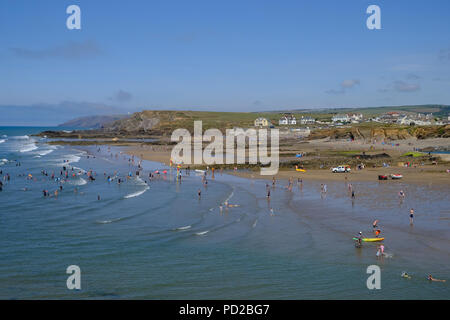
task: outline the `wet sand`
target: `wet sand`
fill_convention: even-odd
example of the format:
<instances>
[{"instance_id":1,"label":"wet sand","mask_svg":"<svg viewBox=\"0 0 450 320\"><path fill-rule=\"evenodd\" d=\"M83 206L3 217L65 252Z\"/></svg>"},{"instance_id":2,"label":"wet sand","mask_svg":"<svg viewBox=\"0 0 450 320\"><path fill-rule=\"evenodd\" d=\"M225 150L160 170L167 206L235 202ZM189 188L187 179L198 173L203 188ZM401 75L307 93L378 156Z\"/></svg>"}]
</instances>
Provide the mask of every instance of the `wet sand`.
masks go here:
<instances>
[{"instance_id":1,"label":"wet sand","mask_svg":"<svg viewBox=\"0 0 450 320\"><path fill-rule=\"evenodd\" d=\"M350 182L355 181L378 181L378 175L402 174L404 178L397 180L389 179L380 182L393 183L400 181L404 183L435 184L450 184L450 173L445 172L445 168L442 166L423 166L416 168L390 167L388 168L368 168L360 170L354 170L349 173L333 173L327 169L318 170L318 169L307 170L306 172L297 172L294 170L280 170L275 177L278 179L288 179L292 177L296 180L298 178L306 180L329 181L346 181ZM241 177L265 179L272 179L272 176L261 176L258 171L253 172L249 171L238 171L230 173Z\"/></svg>"}]
</instances>

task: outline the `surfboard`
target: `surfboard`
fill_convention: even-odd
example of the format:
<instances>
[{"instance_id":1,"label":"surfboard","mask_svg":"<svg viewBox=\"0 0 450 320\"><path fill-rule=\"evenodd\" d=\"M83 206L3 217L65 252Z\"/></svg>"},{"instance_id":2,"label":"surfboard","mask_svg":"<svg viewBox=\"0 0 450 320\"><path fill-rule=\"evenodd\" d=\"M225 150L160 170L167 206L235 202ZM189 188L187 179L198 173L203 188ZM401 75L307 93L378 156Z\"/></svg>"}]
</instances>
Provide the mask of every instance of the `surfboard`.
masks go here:
<instances>
[{"instance_id":1,"label":"surfboard","mask_svg":"<svg viewBox=\"0 0 450 320\"><path fill-rule=\"evenodd\" d=\"M367 242L377 242L382 241L386 238L363 238L362 241ZM358 238L353 238L353 240L358 240Z\"/></svg>"}]
</instances>

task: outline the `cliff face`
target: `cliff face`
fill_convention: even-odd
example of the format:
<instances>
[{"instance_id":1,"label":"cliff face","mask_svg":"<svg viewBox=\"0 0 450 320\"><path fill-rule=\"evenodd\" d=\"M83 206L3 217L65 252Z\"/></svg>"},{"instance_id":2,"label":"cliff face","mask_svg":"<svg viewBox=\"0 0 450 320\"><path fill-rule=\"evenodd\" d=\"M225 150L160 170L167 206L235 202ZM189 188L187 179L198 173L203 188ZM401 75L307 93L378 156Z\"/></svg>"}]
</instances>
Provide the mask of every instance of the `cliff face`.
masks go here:
<instances>
[{"instance_id":1,"label":"cliff face","mask_svg":"<svg viewBox=\"0 0 450 320\"><path fill-rule=\"evenodd\" d=\"M444 125L446 126L432 127L422 127L416 128L414 134L418 139L435 138L439 137L444 138L449 138L450 136L450 125Z\"/></svg>"},{"instance_id":2,"label":"cliff face","mask_svg":"<svg viewBox=\"0 0 450 320\"><path fill-rule=\"evenodd\" d=\"M408 131L407 129L384 128L377 128L371 130L371 138L373 138L379 140L401 140L411 138L413 137Z\"/></svg>"},{"instance_id":3,"label":"cliff face","mask_svg":"<svg viewBox=\"0 0 450 320\"><path fill-rule=\"evenodd\" d=\"M77 118L66 122L59 125L59 127L66 127L83 128L98 129L107 125L115 121L126 118L128 115L112 115L110 116L106 115L104 116L89 116Z\"/></svg>"},{"instance_id":4,"label":"cliff face","mask_svg":"<svg viewBox=\"0 0 450 320\"><path fill-rule=\"evenodd\" d=\"M116 121L105 127L106 130L124 132L137 132L159 134L170 131L174 124L188 117L181 112L169 111L145 111L141 112L135 113L126 119Z\"/></svg>"},{"instance_id":5,"label":"cliff face","mask_svg":"<svg viewBox=\"0 0 450 320\"><path fill-rule=\"evenodd\" d=\"M450 137L450 125L444 126L433 126L421 127L399 128L374 128L369 131L365 132L356 128L339 128L316 130L309 137L309 139L322 139L328 137L332 139L355 139L355 140L367 138L380 140L402 140L412 138L422 139L433 138L446 138Z\"/></svg>"},{"instance_id":6,"label":"cliff face","mask_svg":"<svg viewBox=\"0 0 450 320\"><path fill-rule=\"evenodd\" d=\"M357 128L334 128L330 129L325 129L313 131L309 137L309 139L313 140L316 139L321 139L329 137L336 140L341 139L354 139L356 140L365 138L365 135Z\"/></svg>"}]
</instances>

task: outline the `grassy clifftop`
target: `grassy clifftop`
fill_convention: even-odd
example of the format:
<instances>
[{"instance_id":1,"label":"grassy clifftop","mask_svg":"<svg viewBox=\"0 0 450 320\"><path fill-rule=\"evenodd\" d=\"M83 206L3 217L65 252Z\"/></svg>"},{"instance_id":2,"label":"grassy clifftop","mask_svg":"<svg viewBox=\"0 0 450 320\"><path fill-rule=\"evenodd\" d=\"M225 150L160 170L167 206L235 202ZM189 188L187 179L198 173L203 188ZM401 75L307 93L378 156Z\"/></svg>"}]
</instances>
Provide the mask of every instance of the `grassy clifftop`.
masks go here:
<instances>
[{"instance_id":1,"label":"grassy clifftop","mask_svg":"<svg viewBox=\"0 0 450 320\"><path fill-rule=\"evenodd\" d=\"M127 119L117 121L108 126L106 130L134 132L152 132L152 134L167 134L178 128L183 128L193 131L194 121L202 120L203 130L213 128L217 128L221 130L228 128L239 127L247 128L252 127L256 118L260 116L270 116L278 121L279 115L259 113L241 112L214 112L192 111L152 111L146 110L132 115Z\"/></svg>"}]
</instances>

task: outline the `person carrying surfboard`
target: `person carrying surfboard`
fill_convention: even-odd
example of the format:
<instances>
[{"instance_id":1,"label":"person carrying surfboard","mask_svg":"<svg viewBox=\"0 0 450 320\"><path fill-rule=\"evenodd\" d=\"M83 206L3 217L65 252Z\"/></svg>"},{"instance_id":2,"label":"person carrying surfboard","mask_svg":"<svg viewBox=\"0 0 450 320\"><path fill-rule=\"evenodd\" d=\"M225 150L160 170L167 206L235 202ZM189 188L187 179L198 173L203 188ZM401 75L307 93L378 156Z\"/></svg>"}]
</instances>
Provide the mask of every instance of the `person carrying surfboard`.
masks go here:
<instances>
[{"instance_id":1,"label":"person carrying surfboard","mask_svg":"<svg viewBox=\"0 0 450 320\"><path fill-rule=\"evenodd\" d=\"M362 240L363 236L361 231L360 231L357 236L356 239L356 243L359 248L362 244Z\"/></svg>"}]
</instances>

